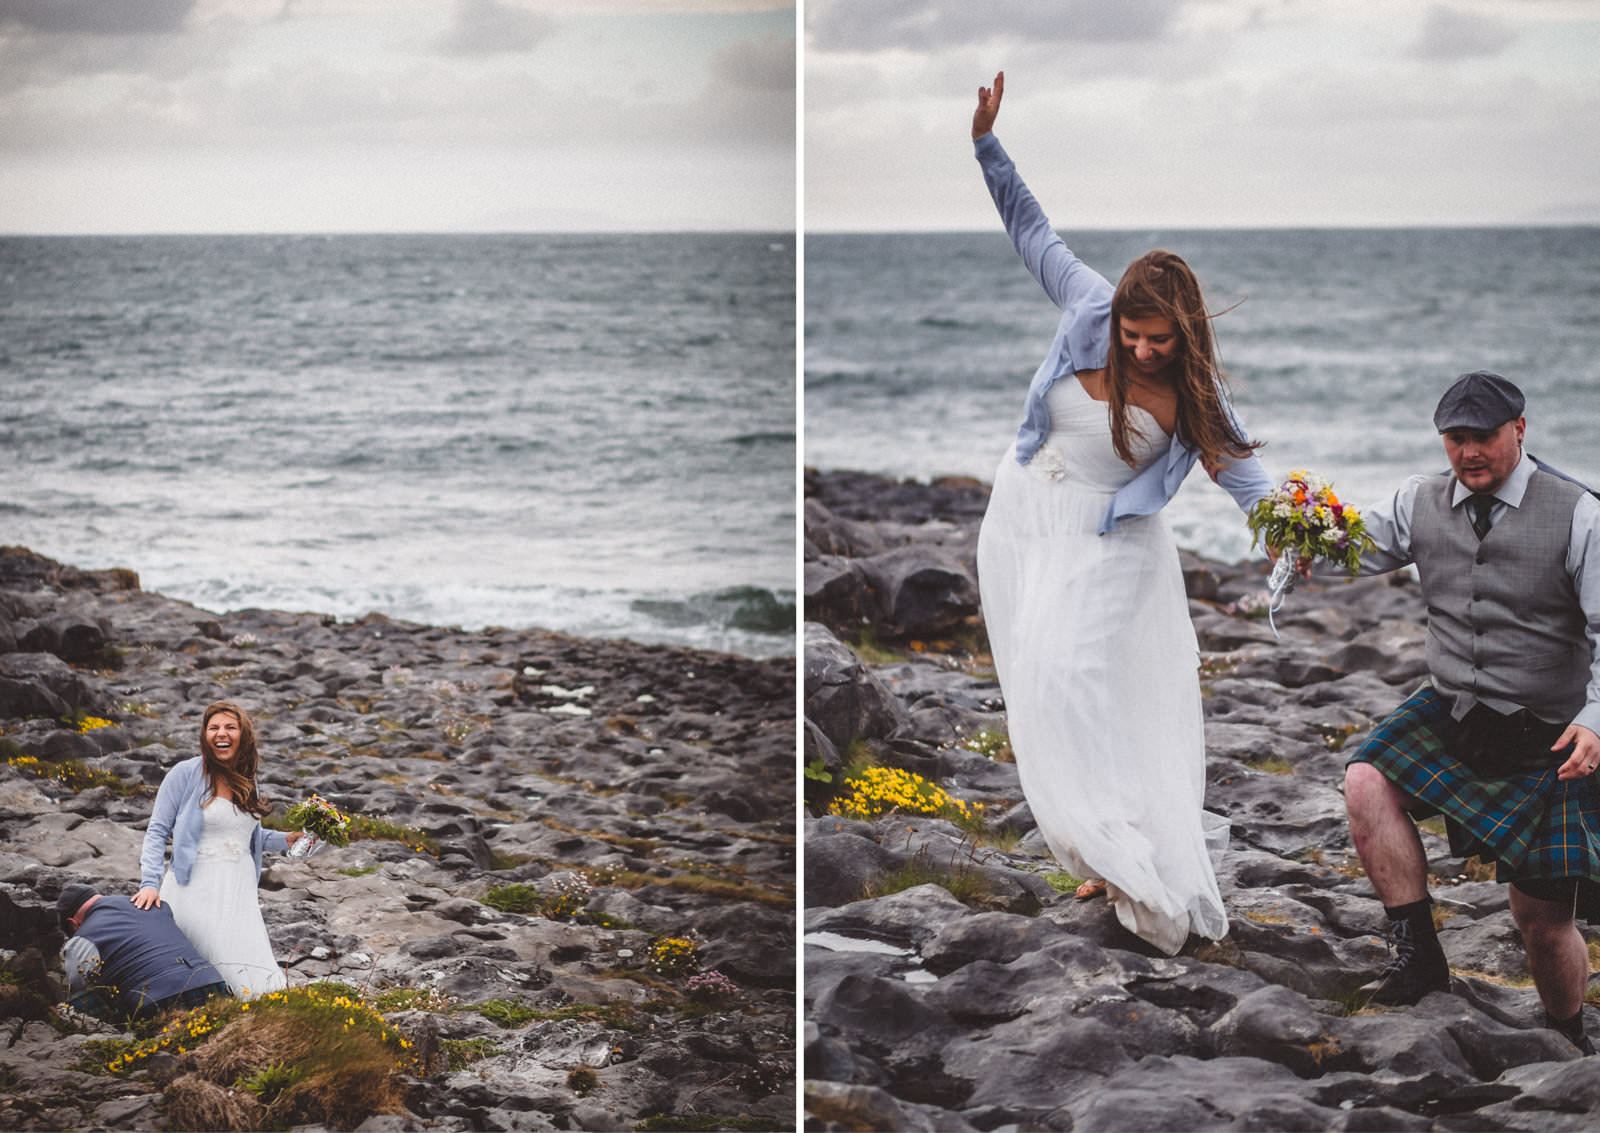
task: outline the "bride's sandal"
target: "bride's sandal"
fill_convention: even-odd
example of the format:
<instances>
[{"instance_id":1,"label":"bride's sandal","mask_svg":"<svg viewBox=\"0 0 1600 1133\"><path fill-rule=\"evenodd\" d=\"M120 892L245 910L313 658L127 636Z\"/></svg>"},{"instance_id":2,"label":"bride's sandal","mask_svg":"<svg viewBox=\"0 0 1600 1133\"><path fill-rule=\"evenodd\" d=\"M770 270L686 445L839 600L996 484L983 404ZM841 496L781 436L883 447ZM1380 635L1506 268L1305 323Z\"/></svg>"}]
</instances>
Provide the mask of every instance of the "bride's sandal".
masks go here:
<instances>
[{"instance_id":1,"label":"bride's sandal","mask_svg":"<svg viewBox=\"0 0 1600 1133\"><path fill-rule=\"evenodd\" d=\"M1089 900L1104 895L1107 890L1107 883L1102 879L1092 879L1082 883L1075 891L1075 898L1080 901Z\"/></svg>"}]
</instances>

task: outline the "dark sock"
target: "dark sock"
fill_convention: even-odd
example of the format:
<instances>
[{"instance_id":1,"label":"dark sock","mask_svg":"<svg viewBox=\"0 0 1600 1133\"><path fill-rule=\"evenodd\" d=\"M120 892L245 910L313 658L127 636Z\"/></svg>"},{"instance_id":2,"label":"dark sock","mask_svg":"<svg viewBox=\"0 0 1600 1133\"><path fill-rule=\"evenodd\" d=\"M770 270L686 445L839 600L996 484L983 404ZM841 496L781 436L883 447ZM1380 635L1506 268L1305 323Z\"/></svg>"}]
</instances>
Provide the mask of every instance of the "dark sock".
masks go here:
<instances>
[{"instance_id":1,"label":"dark sock","mask_svg":"<svg viewBox=\"0 0 1600 1133\"><path fill-rule=\"evenodd\" d=\"M1409 937L1415 947L1418 960L1429 965L1447 969L1447 963L1432 919L1432 900L1426 896L1418 901L1399 906L1384 906L1389 920L1403 922L1409 926Z\"/></svg>"},{"instance_id":2,"label":"dark sock","mask_svg":"<svg viewBox=\"0 0 1600 1133\"><path fill-rule=\"evenodd\" d=\"M1558 1020L1546 1011L1546 1026L1557 1031L1577 1045L1585 1036L1583 1021L1583 1013L1581 1005L1578 1012L1568 1019Z\"/></svg>"},{"instance_id":3,"label":"dark sock","mask_svg":"<svg viewBox=\"0 0 1600 1133\"><path fill-rule=\"evenodd\" d=\"M1425 920L1430 928L1432 927L1431 907L1432 903L1430 898L1425 897L1416 901L1400 906L1384 906L1388 918L1392 920Z\"/></svg>"}]
</instances>

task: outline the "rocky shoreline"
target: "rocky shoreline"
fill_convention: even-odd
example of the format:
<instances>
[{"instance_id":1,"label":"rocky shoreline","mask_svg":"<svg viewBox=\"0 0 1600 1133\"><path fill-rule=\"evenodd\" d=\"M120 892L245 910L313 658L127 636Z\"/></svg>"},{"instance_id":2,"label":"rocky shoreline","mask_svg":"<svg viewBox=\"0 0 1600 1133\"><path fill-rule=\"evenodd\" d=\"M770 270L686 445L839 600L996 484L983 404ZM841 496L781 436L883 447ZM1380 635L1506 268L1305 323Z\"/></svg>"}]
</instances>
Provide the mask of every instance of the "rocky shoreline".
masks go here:
<instances>
[{"instance_id":1,"label":"rocky shoreline","mask_svg":"<svg viewBox=\"0 0 1600 1133\"><path fill-rule=\"evenodd\" d=\"M1406 1010L1367 1008L1355 991L1384 965L1383 914L1350 844L1340 790L1343 754L1425 676L1418 587L1406 575L1299 586L1278 618L1279 641L1260 615L1266 563L1224 564L1182 556L1200 648L1207 738L1207 807L1231 819L1231 847L1218 874L1230 918L1230 937L1217 944L1193 939L1178 957L1165 958L1121 928L1104 901L1075 901L1035 830L1004 746L1005 715L979 622L973 553L987 488L967 479L920 484L808 469L806 475L804 700L808 814L804 822L804 1105L807 1128L823 1130L1586 1129L1600 1120L1600 1072L1543 1023L1503 888L1476 861L1452 859L1441 828L1423 831L1454 987ZM977 824L897 810L867 822L822 812L847 766L865 761L914 773L983 812ZM1588 1031L1600 1035L1600 993L1590 984ZM1600 932L1584 927L1592 958L1600 955Z\"/></svg>"},{"instance_id":2,"label":"rocky shoreline","mask_svg":"<svg viewBox=\"0 0 1600 1133\"><path fill-rule=\"evenodd\" d=\"M118 1033L62 1012L53 899L70 879L132 894L144 824L165 769L196 752L199 712L213 699L237 700L256 718L264 794L282 811L314 791L367 820L364 837L300 861L269 856L260 894L267 926L292 987L327 978L361 990L420 1051L403 1112L369 1117L368 1129L789 1129L795 1115L795 663L522 630L459 631L370 616L345 624L318 614L249 610L218 616L141 589L131 571L82 572L14 547L0 550L0 1032L0 1128L169 1129L170 1085L194 1065L193 1052L124 1077L82 1070L85 1046ZM724 981L689 986L695 969ZM552 900L561 891L582 893L575 906Z\"/></svg>"}]
</instances>

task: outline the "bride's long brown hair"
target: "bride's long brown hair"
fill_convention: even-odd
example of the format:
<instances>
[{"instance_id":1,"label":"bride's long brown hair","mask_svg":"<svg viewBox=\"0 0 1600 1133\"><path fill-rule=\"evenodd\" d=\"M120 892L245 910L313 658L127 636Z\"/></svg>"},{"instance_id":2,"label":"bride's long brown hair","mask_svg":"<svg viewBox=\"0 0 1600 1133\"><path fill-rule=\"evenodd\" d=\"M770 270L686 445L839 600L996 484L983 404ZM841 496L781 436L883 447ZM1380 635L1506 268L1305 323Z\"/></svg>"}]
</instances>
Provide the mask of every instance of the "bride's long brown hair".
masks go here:
<instances>
[{"instance_id":1,"label":"bride's long brown hair","mask_svg":"<svg viewBox=\"0 0 1600 1133\"><path fill-rule=\"evenodd\" d=\"M211 797L216 797L218 782L226 783L237 807L259 819L272 811L274 805L261 799L257 785L258 753L253 725L247 713L237 703L218 701L209 705L204 711L200 727L200 739L204 772ZM239 723L240 734L238 747L231 759L224 761L217 756L206 735L206 728L212 718L219 714L232 714Z\"/></svg>"},{"instance_id":2,"label":"bride's long brown hair","mask_svg":"<svg viewBox=\"0 0 1600 1133\"><path fill-rule=\"evenodd\" d=\"M1136 465L1131 442L1139 427L1128 420L1129 393L1133 378L1120 340L1122 318L1164 317L1173 323L1178 339L1173 361L1166 372L1177 394L1176 437L1210 459L1246 457L1262 443L1250 441L1232 422L1224 409L1223 394L1226 384L1198 280L1186 262L1175 253L1156 248L1131 263L1114 292L1111 309L1111 340L1107 363L1107 394L1114 450L1128 465Z\"/></svg>"}]
</instances>

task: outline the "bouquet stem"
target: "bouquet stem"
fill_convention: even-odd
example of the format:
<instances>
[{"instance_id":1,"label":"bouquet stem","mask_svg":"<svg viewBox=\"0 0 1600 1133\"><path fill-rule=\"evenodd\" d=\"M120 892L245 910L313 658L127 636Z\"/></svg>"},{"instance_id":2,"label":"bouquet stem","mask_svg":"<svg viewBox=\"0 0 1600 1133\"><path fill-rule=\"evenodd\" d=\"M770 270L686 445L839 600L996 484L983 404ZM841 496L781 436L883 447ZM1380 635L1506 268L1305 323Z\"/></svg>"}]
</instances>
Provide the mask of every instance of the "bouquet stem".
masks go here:
<instances>
[{"instance_id":1,"label":"bouquet stem","mask_svg":"<svg viewBox=\"0 0 1600 1133\"><path fill-rule=\"evenodd\" d=\"M1295 569L1296 559L1292 553L1284 553L1279 556L1269 577L1269 602L1268 609L1269 623L1276 638L1282 638L1276 628L1274 617L1276 610L1282 606L1286 598L1294 589L1298 579Z\"/></svg>"}]
</instances>

